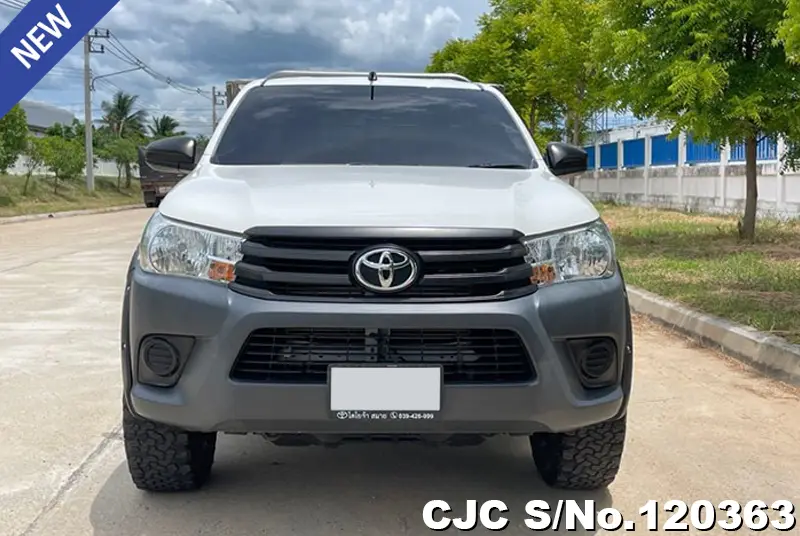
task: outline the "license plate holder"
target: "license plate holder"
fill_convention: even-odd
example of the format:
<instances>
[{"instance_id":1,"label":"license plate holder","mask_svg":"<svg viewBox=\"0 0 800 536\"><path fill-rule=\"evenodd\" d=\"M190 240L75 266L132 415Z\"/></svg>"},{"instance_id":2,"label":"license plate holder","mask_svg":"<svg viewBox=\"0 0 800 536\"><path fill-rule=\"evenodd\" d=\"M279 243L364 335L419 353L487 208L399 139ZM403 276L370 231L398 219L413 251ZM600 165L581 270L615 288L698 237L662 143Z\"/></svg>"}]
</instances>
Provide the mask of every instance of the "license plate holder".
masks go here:
<instances>
[{"instance_id":1,"label":"license plate holder","mask_svg":"<svg viewBox=\"0 0 800 536\"><path fill-rule=\"evenodd\" d=\"M328 375L329 397L329 411L332 418L339 420L395 421L402 420L436 420L441 412L443 393L443 370L441 366L426 366L404 365L391 366L381 365L360 365L356 366L330 365Z\"/></svg>"}]
</instances>

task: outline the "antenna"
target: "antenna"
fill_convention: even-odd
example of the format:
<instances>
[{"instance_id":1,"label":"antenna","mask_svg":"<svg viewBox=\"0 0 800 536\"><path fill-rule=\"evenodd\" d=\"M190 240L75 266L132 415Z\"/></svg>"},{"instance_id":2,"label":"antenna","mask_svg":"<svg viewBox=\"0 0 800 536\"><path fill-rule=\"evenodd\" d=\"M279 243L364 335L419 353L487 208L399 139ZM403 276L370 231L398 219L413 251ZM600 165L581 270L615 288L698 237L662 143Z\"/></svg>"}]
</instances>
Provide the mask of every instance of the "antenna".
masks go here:
<instances>
[{"instance_id":1,"label":"antenna","mask_svg":"<svg viewBox=\"0 0 800 536\"><path fill-rule=\"evenodd\" d=\"M370 100L374 100L374 83L377 79L377 74L375 71L371 71L368 76L368 80L370 81Z\"/></svg>"}]
</instances>

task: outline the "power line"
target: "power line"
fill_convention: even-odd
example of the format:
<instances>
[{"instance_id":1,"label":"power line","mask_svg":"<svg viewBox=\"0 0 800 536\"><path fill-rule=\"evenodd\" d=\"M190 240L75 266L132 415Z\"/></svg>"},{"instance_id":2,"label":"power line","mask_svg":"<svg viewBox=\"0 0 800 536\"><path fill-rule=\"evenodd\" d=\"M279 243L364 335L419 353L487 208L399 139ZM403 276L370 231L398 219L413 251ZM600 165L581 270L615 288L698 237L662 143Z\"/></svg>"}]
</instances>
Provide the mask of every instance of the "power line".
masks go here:
<instances>
[{"instance_id":1,"label":"power line","mask_svg":"<svg viewBox=\"0 0 800 536\"><path fill-rule=\"evenodd\" d=\"M188 94L195 94L211 98L210 93L198 87L194 87L178 82L171 77L163 74L157 71L133 53L111 30L104 28L98 28L96 29L105 32L109 39L107 45L110 54L124 62L139 67L145 72L153 78L162 82L175 89Z\"/></svg>"}]
</instances>

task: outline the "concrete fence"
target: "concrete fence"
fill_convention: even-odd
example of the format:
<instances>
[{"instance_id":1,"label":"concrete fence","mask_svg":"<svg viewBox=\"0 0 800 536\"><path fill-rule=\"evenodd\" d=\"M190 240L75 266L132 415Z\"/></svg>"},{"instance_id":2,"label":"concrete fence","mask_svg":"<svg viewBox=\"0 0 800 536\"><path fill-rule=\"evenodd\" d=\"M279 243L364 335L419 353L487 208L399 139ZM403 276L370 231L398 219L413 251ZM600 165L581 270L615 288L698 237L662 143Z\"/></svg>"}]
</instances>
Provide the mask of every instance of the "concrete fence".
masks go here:
<instances>
[{"instance_id":1,"label":"concrete fence","mask_svg":"<svg viewBox=\"0 0 800 536\"><path fill-rule=\"evenodd\" d=\"M98 160L98 161L94 169L95 176L117 177L118 173L116 165L114 162L104 161ZM9 174L14 175L23 175L27 174L27 167L26 169L27 158L22 155L17 161L8 171ZM49 174L48 170L45 168L37 168L34 173L37 175L42 175Z\"/></svg>"},{"instance_id":2,"label":"concrete fence","mask_svg":"<svg viewBox=\"0 0 800 536\"><path fill-rule=\"evenodd\" d=\"M601 166L601 159L592 156L610 152L610 144L596 144L590 152L590 171L577 177L574 186L592 200L612 200L628 204L715 213L738 213L743 212L746 192L745 165L738 156L731 162L731 145L718 147L718 157L712 162L687 162L687 139L683 133L677 140L677 163L665 165L653 165L653 143L650 135L641 138L644 152L642 165L627 167L624 153L625 139L613 142L617 150L615 167ZM782 173L778 156L784 153L784 141L778 140L773 159L758 161L758 212L760 216L791 218L800 216L800 172Z\"/></svg>"}]
</instances>

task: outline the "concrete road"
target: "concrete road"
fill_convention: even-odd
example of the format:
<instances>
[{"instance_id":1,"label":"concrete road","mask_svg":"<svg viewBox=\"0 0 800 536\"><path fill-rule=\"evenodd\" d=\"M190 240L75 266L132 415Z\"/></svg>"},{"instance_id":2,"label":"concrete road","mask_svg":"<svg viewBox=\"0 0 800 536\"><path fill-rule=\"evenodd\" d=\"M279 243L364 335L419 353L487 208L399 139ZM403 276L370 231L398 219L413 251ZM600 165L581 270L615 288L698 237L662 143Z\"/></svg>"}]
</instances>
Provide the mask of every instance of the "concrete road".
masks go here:
<instances>
[{"instance_id":1,"label":"concrete road","mask_svg":"<svg viewBox=\"0 0 800 536\"><path fill-rule=\"evenodd\" d=\"M350 446L336 450L276 448L257 438L222 436L212 484L200 493L151 497L136 490L129 481L120 438L120 394L118 332L124 271L150 210L135 211L0 226L0 535L104 536L269 535L357 535L381 536L430 534L421 521L422 506L431 499L447 500L461 516L465 499L500 499L510 507L508 534L526 534L524 504L531 499L595 499L638 522L635 533L645 533L645 521L637 512L648 500L709 500L713 502L790 499L800 506L800 399L794 390L756 375L732 361L693 345L637 319L635 390L622 473L607 492L595 494L558 493L546 488L537 477L524 440L497 439L480 447L437 449L413 446ZM669 517L661 511L659 526Z\"/></svg>"}]
</instances>

